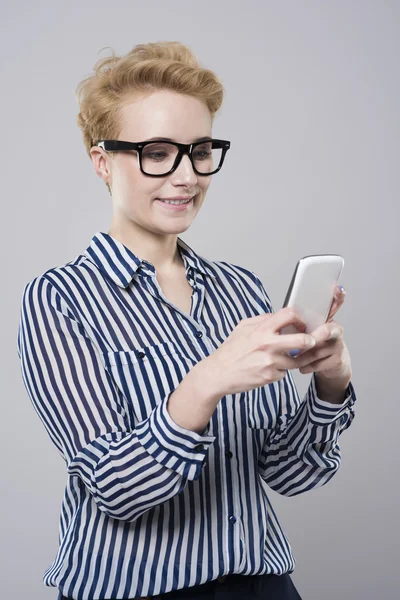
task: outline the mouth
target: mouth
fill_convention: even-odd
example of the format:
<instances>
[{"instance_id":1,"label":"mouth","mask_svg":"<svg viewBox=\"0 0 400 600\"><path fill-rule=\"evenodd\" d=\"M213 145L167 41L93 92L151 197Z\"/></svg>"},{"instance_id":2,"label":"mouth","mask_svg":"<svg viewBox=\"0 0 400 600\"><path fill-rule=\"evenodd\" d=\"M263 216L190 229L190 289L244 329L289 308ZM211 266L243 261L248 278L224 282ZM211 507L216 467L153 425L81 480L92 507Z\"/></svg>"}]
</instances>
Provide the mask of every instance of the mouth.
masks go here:
<instances>
[{"instance_id":1,"label":"mouth","mask_svg":"<svg viewBox=\"0 0 400 600\"><path fill-rule=\"evenodd\" d=\"M167 200L155 199L155 202L160 205L169 210L182 211L186 210L191 207L192 207L195 200L197 196L194 196L188 200L182 201L183 200L175 201Z\"/></svg>"}]
</instances>

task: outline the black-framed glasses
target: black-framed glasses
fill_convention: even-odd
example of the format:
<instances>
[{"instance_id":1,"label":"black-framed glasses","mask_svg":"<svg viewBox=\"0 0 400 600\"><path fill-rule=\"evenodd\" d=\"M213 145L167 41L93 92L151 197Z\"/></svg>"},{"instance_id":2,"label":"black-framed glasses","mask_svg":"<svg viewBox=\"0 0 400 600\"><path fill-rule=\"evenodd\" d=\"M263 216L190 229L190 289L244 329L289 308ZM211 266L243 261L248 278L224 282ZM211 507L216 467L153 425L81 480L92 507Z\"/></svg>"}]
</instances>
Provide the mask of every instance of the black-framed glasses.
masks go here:
<instances>
[{"instance_id":1,"label":"black-framed glasses","mask_svg":"<svg viewBox=\"0 0 400 600\"><path fill-rule=\"evenodd\" d=\"M217 139L209 139L189 144L159 140L146 141L137 143L118 140L100 140L95 145L112 152L121 151L129 152L133 150L137 152L139 168L143 174L153 177L163 177L173 172L179 165L183 154L188 154L195 173L201 176L208 176L216 173L222 168L226 153L230 147L230 141Z\"/></svg>"}]
</instances>

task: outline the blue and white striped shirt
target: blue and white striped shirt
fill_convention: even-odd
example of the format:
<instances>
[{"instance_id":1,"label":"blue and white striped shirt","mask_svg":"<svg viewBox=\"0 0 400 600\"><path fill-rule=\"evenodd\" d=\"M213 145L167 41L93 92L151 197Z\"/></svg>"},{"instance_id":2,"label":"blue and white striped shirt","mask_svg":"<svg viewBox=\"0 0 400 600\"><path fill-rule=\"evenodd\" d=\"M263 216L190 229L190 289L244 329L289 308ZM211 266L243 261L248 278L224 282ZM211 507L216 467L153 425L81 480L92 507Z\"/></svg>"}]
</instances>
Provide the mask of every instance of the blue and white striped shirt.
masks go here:
<instances>
[{"instance_id":1,"label":"blue and white striped shirt","mask_svg":"<svg viewBox=\"0 0 400 600\"><path fill-rule=\"evenodd\" d=\"M190 314L186 314L163 295L153 265L132 253L124 244L104 232L95 233L88 248L68 264L52 268L28 283L23 290L17 342L24 384L47 433L66 463L67 479L59 523L59 548L53 563L42 576L45 585L57 587L63 595L76 600L125 599L160 594L203 583L229 573L248 575L292 573L296 563L267 494L268 486L284 496L294 496L326 484L339 468L341 457L338 438L354 419L355 392L351 382L342 405L333 405L317 398L314 375L302 402L289 370L283 380L250 391L222 397L202 435L177 425L166 410L169 397L192 367L219 347L241 320L274 310L258 275L244 268L224 261L216 262L200 257L179 237L178 246L193 293Z\"/></svg>"}]
</instances>

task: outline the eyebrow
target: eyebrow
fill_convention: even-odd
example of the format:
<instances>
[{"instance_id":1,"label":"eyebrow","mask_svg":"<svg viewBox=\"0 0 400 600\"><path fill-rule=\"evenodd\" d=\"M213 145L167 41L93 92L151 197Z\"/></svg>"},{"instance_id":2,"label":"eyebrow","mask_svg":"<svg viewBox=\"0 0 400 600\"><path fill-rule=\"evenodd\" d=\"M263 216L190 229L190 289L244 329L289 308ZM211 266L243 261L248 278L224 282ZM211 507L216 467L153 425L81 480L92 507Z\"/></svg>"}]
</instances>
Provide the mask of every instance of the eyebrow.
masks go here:
<instances>
[{"instance_id":1,"label":"eyebrow","mask_svg":"<svg viewBox=\"0 0 400 600\"><path fill-rule=\"evenodd\" d=\"M154 136L156 137L149 138L144 141L151 141L155 140L171 142L177 142L174 139L166 137ZM213 139L212 138L208 136L204 136L196 139L191 143L206 141L210 141Z\"/></svg>"}]
</instances>

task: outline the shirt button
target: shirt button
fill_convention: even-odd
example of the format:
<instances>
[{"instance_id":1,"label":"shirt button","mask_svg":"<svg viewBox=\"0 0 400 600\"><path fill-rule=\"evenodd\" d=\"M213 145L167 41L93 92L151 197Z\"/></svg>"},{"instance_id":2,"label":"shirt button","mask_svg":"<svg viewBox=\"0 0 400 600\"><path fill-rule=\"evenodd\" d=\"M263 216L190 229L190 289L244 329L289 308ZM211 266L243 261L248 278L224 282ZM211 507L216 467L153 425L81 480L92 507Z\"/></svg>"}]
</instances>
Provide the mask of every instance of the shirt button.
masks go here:
<instances>
[{"instance_id":1,"label":"shirt button","mask_svg":"<svg viewBox=\"0 0 400 600\"><path fill-rule=\"evenodd\" d=\"M227 457L232 458L233 455L231 451L226 451L225 453Z\"/></svg>"},{"instance_id":2,"label":"shirt button","mask_svg":"<svg viewBox=\"0 0 400 600\"><path fill-rule=\"evenodd\" d=\"M204 449L204 445L203 444L199 444L194 447L194 448L196 451L200 451Z\"/></svg>"},{"instance_id":3,"label":"shirt button","mask_svg":"<svg viewBox=\"0 0 400 600\"><path fill-rule=\"evenodd\" d=\"M203 334L201 331L197 331L195 335L196 335L197 338L202 338Z\"/></svg>"},{"instance_id":4,"label":"shirt button","mask_svg":"<svg viewBox=\"0 0 400 600\"><path fill-rule=\"evenodd\" d=\"M145 357L145 353L142 352L138 352L137 357L141 359Z\"/></svg>"},{"instance_id":5,"label":"shirt button","mask_svg":"<svg viewBox=\"0 0 400 600\"><path fill-rule=\"evenodd\" d=\"M230 523L234 524L236 521L236 517L234 516L233 516L229 517L229 519Z\"/></svg>"}]
</instances>

